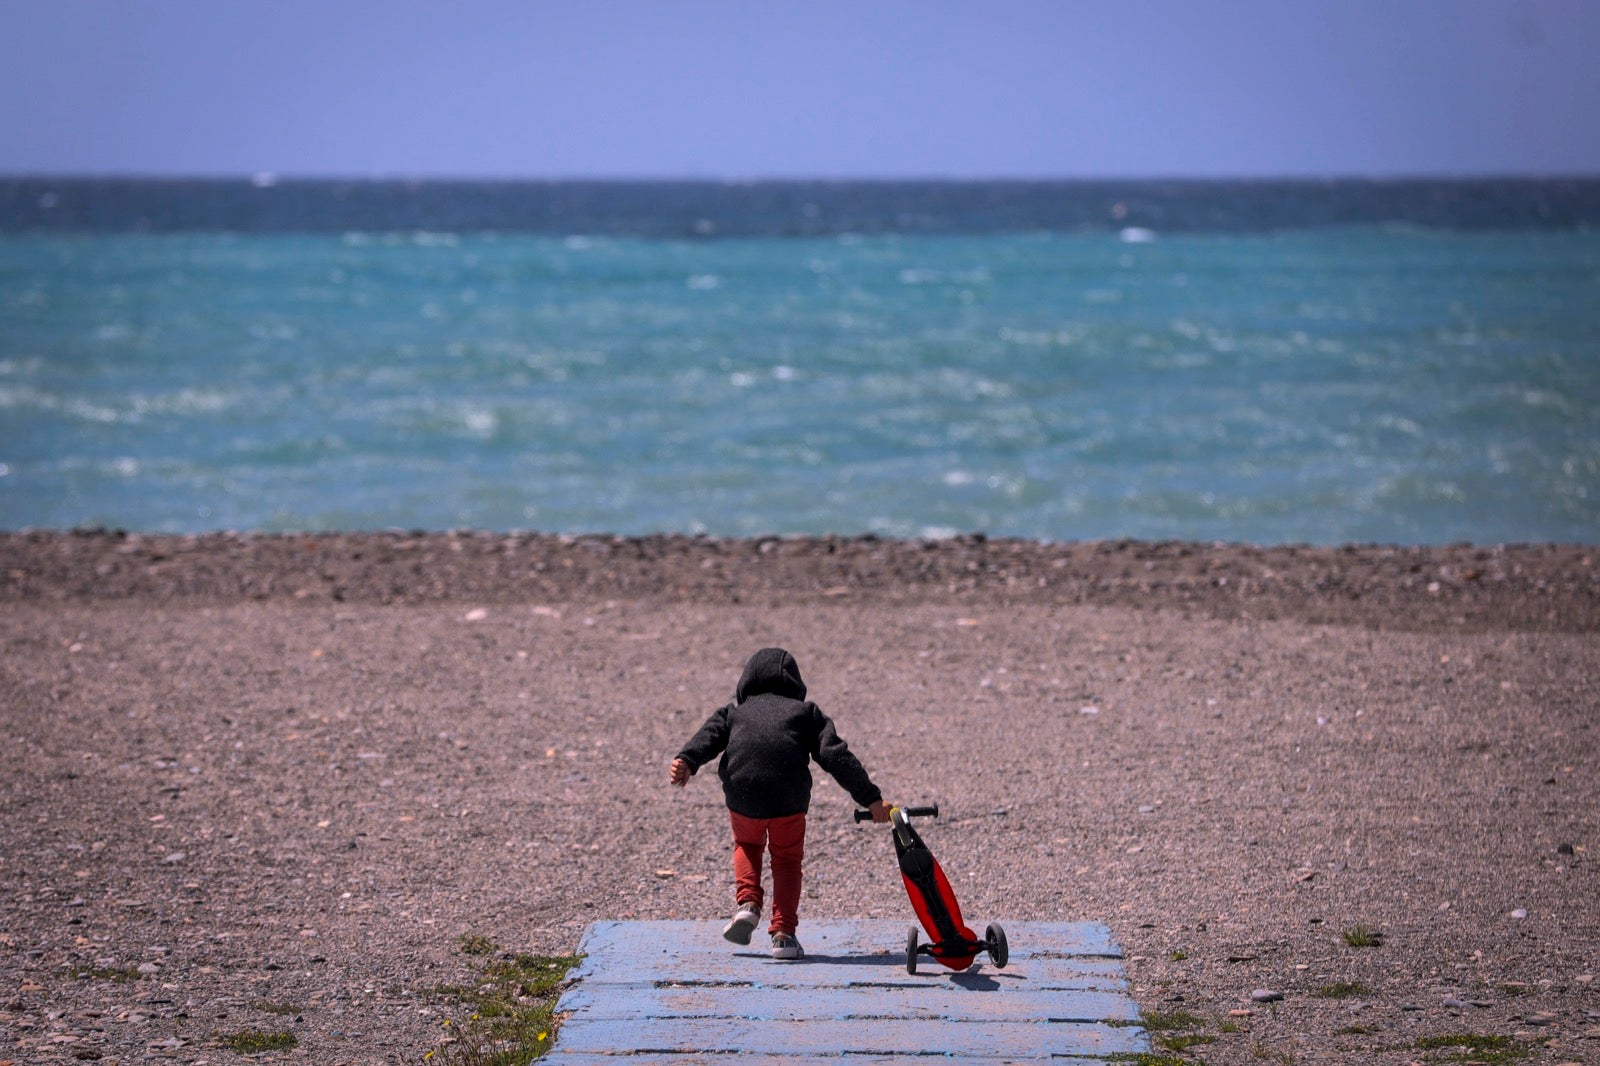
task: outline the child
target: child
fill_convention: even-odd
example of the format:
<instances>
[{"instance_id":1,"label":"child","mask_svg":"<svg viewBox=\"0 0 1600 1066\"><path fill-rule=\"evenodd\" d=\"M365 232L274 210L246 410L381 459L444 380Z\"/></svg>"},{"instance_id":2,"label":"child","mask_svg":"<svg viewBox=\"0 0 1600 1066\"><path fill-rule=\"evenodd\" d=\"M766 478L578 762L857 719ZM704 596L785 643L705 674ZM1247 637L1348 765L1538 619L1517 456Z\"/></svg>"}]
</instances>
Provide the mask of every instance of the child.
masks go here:
<instances>
[{"instance_id":1,"label":"child","mask_svg":"<svg viewBox=\"0 0 1600 1066\"><path fill-rule=\"evenodd\" d=\"M875 822L889 822L889 810L880 792L822 710L808 701L796 660L781 648L760 649L748 661L737 686L735 700L714 713L674 759L668 772L671 784L682 788L699 768L720 753L719 769L733 832L737 908L723 936L736 944L748 944L764 903L761 876L763 852L769 849L772 857L773 903L769 929L774 959L799 959L804 953L795 935L801 888L805 824L812 784L809 764L812 759L837 780L860 806L870 808Z\"/></svg>"}]
</instances>

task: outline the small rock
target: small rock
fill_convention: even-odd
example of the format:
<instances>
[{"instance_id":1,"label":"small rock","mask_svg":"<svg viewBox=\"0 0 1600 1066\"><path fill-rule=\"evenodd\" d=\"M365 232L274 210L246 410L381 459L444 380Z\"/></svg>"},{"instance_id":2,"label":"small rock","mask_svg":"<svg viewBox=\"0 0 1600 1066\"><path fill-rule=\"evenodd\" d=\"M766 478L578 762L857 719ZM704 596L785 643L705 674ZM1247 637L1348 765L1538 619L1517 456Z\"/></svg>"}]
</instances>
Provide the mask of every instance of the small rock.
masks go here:
<instances>
[{"instance_id":1,"label":"small rock","mask_svg":"<svg viewBox=\"0 0 1600 1066\"><path fill-rule=\"evenodd\" d=\"M485 620L488 616L488 611L483 608L475 608L470 610L463 616L463 620L469 622L476 622Z\"/></svg>"},{"instance_id":2,"label":"small rock","mask_svg":"<svg viewBox=\"0 0 1600 1066\"><path fill-rule=\"evenodd\" d=\"M1259 988L1252 991L1250 995L1251 1001L1262 1003L1281 1001L1284 997L1283 993L1276 991L1263 988Z\"/></svg>"},{"instance_id":3,"label":"small rock","mask_svg":"<svg viewBox=\"0 0 1600 1066\"><path fill-rule=\"evenodd\" d=\"M140 963L135 970L140 974L146 976L152 976L160 972L160 966L151 962Z\"/></svg>"},{"instance_id":4,"label":"small rock","mask_svg":"<svg viewBox=\"0 0 1600 1066\"><path fill-rule=\"evenodd\" d=\"M1446 997L1443 1001L1443 1006L1449 1009L1464 1010L1470 1005L1462 1000L1452 997Z\"/></svg>"},{"instance_id":5,"label":"small rock","mask_svg":"<svg viewBox=\"0 0 1600 1066\"><path fill-rule=\"evenodd\" d=\"M166 855L163 861L168 864L174 864L182 862L187 858L186 853L182 852L173 852Z\"/></svg>"},{"instance_id":6,"label":"small rock","mask_svg":"<svg viewBox=\"0 0 1600 1066\"><path fill-rule=\"evenodd\" d=\"M1253 1016L1253 1011L1248 1009L1240 1008L1229 1010L1229 1016L1236 1018L1243 1018Z\"/></svg>"},{"instance_id":7,"label":"small rock","mask_svg":"<svg viewBox=\"0 0 1600 1066\"><path fill-rule=\"evenodd\" d=\"M1542 1012L1529 1016L1524 1019L1525 1024L1532 1026L1544 1027L1554 1024L1559 1020L1559 1015L1552 1012Z\"/></svg>"},{"instance_id":8,"label":"small rock","mask_svg":"<svg viewBox=\"0 0 1600 1066\"><path fill-rule=\"evenodd\" d=\"M1509 917L1516 920L1521 920L1527 918L1528 914L1527 910L1522 908L1518 908L1513 910L1509 913Z\"/></svg>"}]
</instances>

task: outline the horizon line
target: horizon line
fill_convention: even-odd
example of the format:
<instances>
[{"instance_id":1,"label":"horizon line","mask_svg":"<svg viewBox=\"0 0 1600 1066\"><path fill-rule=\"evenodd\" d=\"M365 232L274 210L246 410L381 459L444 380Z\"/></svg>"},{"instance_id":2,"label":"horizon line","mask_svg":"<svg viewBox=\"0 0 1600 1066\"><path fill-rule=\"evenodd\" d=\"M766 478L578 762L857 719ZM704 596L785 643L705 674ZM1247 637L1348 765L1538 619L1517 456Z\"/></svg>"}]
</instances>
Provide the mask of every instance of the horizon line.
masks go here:
<instances>
[{"instance_id":1,"label":"horizon line","mask_svg":"<svg viewBox=\"0 0 1600 1066\"><path fill-rule=\"evenodd\" d=\"M985 184L1099 184L1122 183L1218 184L1328 184L1343 183L1398 184L1417 183L1600 182L1600 171L1519 172L1515 171L1452 172L1405 171L1378 172L1187 174L1182 173L1041 175L996 174L991 176L922 174L798 175L646 175L600 174L534 175L373 172L362 174L261 169L252 171L103 170L29 171L0 169L0 181L144 181L243 182L267 189L279 184L322 182L406 184L684 184L742 186L771 185L921 184L936 185Z\"/></svg>"}]
</instances>

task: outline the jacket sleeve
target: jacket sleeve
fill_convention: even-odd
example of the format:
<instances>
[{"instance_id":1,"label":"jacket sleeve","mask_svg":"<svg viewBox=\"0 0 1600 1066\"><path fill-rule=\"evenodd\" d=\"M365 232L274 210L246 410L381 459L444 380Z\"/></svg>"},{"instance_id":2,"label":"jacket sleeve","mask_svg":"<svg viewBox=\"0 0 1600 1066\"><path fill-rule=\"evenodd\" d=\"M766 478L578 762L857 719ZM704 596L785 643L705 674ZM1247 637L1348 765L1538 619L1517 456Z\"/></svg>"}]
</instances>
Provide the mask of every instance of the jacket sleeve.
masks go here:
<instances>
[{"instance_id":1,"label":"jacket sleeve","mask_svg":"<svg viewBox=\"0 0 1600 1066\"><path fill-rule=\"evenodd\" d=\"M818 708L811 706L818 726L815 745L812 755L819 765L839 783L859 806L866 807L882 799L882 792L871 780L866 770L837 732L832 720Z\"/></svg>"},{"instance_id":2,"label":"jacket sleeve","mask_svg":"<svg viewBox=\"0 0 1600 1066\"><path fill-rule=\"evenodd\" d=\"M676 757L687 762L695 771L726 750L729 734L729 711L732 705L727 705L712 714Z\"/></svg>"}]
</instances>

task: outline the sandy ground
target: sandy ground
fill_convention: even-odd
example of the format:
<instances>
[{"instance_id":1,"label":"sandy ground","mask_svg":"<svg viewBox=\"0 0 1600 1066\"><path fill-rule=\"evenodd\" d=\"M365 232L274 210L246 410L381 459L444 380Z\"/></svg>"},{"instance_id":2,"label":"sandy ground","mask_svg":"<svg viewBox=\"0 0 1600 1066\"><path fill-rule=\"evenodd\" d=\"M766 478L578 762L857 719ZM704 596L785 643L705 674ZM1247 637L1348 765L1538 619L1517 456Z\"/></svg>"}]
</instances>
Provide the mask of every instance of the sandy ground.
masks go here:
<instances>
[{"instance_id":1,"label":"sandy ground","mask_svg":"<svg viewBox=\"0 0 1600 1066\"><path fill-rule=\"evenodd\" d=\"M431 992L475 972L460 938L483 935L510 949L564 954L595 918L719 918L731 903L724 815L713 778L669 790L665 763L708 713L728 697L746 655L773 643L796 653L813 694L894 801L939 801L946 816L923 826L973 920L1102 920L1127 952L1133 990L1145 1012L1186 1010L1204 1021L1190 1058L1207 1063L1440 1062L1422 1038L1468 1034L1516 1038L1538 1063L1600 1062L1600 763L1600 548L1311 549L1124 542L1051 546L970 538L934 543L842 539L566 538L475 534L161 538L99 533L0 535L0 695L5 801L0 820L0 1062L242 1062L218 1038L246 1028L294 1030L300 1046L256 1061L413 1063L438 1042L451 1007ZM822 776L812 809L804 916L911 918L884 832L853 823L844 793ZM1380 947L1349 947L1342 935L1360 926L1383 934ZM1338 982L1362 986L1342 999L1318 995Z\"/></svg>"}]
</instances>

